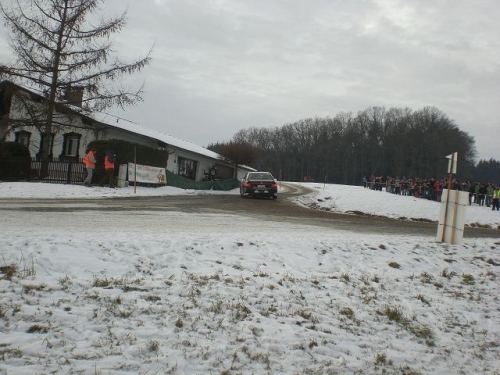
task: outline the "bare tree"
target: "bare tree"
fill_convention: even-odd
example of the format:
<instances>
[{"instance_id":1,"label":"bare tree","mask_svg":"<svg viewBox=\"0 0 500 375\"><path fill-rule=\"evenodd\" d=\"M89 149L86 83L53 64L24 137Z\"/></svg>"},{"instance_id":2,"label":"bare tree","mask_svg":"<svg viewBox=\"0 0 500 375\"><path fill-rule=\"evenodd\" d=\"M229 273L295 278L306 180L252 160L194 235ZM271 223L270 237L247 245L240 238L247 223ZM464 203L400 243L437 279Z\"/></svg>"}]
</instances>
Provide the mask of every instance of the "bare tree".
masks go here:
<instances>
[{"instance_id":1,"label":"bare tree","mask_svg":"<svg viewBox=\"0 0 500 375\"><path fill-rule=\"evenodd\" d=\"M363 175L420 177L439 178L446 169L446 155L458 151L461 168L460 179L471 174L475 156L474 138L459 129L457 125L442 112L436 108L428 107L415 111L409 109L373 107L355 114L342 112L331 118L306 119L272 129L262 129L254 128L240 130L232 139L238 142L247 142L258 150L256 161L260 170L278 170L288 180L301 180L305 174L320 182L326 177L329 182L349 184L359 183Z\"/></svg>"},{"instance_id":2,"label":"bare tree","mask_svg":"<svg viewBox=\"0 0 500 375\"><path fill-rule=\"evenodd\" d=\"M257 149L249 143L245 142L238 142L230 141L226 143L220 143L212 144L207 147L208 149L218 153L224 157L228 159L237 166L241 164L249 165L253 164L257 156ZM235 168L235 173L237 173L237 168Z\"/></svg>"},{"instance_id":3,"label":"bare tree","mask_svg":"<svg viewBox=\"0 0 500 375\"><path fill-rule=\"evenodd\" d=\"M97 25L91 24L90 20L100 9L101 0L13 0L12 6L8 8L0 4L0 11L11 33L10 44L16 60L10 65L0 65L0 77L9 79L39 90L44 97L43 103L39 102L27 112L36 113L37 122L43 119L43 130L42 161L48 161L50 145L58 103L74 104L77 111L99 111L111 106L128 106L142 100L142 87L135 90L126 88L119 85L112 86L111 82L117 82L122 76L138 72L151 61L151 49L144 57L129 63L123 62L113 54L111 36L122 30L126 23L126 12L115 18L100 21Z\"/></svg>"}]
</instances>

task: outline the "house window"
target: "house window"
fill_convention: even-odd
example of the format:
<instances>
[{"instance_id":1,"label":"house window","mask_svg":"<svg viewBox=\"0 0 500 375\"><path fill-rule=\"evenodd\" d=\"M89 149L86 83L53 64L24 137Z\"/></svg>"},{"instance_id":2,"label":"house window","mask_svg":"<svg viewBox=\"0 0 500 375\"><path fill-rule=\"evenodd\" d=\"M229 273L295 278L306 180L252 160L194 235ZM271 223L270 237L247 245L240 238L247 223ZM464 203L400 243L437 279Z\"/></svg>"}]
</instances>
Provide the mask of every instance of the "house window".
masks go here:
<instances>
[{"instance_id":1,"label":"house window","mask_svg":"<svg viewBox=\"0 0 500 375\"><path fill-rule=\"evenodd\" d=\"M15 142L20 143L26 146L27 147L29 147L31 133L26 131L20 131L15 133Z\"/></svg>"},{"instance_id":2,"label":"house window","mask_svg":"<svg viewBox=\"0 0 500 375\"><path fill-rule=\"evenodd\" d=\"M196 176L196 174L197 162L193 160L187 159L180 157L178 157L178 175L182 176L189 179L195 180Z\"/></svg>"},{"instance_id":3,"label":"house window","mask_svg":"<svg viewBox=\"0 0 500 375\"><path fill-rule=\"evenodd\" d=\"M77 157L78 155L79 150L79 146L81 135L76 133L69 133L64 135L64 143L63 156L68 157Z\"/></svg>"}]
</instances>

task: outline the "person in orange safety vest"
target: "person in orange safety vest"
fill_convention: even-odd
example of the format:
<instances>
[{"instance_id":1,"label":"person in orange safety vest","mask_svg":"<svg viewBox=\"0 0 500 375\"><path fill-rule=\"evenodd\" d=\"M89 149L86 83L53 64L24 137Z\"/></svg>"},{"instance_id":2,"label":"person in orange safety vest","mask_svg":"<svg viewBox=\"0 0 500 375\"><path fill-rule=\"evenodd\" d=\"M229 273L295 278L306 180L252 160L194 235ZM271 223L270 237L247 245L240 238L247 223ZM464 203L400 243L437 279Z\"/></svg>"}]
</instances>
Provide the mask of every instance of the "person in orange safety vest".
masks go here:
<instances>
[{"instance_id":1,"label":"person in orange safety vest","mask_svg":"<svg viewBox=\"0 0 500 375\"><path fill-rule=\"evenodd\" d=\"M83 182L83 185L86 186L90 187L91 185L94 170L96 161L96 150L92 147L87 153L83 160L83 164L85 165L87 172L87 176Z\"/></svg>"}]
</instances>

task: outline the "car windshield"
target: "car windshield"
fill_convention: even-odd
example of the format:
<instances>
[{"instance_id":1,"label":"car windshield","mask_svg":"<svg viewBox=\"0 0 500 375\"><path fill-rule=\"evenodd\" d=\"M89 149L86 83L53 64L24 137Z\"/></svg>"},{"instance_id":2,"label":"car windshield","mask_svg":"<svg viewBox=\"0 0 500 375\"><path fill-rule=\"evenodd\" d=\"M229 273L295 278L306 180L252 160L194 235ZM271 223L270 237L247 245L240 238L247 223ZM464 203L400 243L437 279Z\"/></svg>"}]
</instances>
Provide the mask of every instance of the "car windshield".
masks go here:
<instances>
[{"instance_id":1,"label":"car windshield","mask_svg":"<svg viewBox=\"0 0 500 375\"><path fill-rule=\"evenodd\" d=\"M273 180L273 176L271 174L267 173L251 173L248 175L248 179L251 180L256 180L271 181Z\"/></svg>"}]
</instances>

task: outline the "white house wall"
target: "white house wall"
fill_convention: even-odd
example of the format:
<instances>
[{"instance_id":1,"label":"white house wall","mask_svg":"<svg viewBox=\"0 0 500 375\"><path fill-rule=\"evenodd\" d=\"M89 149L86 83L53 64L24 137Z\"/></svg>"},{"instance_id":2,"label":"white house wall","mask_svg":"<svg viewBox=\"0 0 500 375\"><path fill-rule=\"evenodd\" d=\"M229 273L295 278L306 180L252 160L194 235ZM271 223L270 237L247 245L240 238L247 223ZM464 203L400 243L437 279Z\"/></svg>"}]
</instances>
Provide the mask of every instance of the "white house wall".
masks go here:
<instances>
[{"instance_id":1,"label":"white house wall","mask_svg":"<svg viewBox=\"0 0 500 375\"><path fill-rule=\"evenodd\" d=\"M179 170L179 157L182 158L196 161L196 166L195 177L199 182L203 177L203 169L210 165L210 161L200 156L186 151L181 149L169 147L169 155L167 163L167 169L174 174L178 174Z\"/></svg>"},{"instance_id":2,"label":"white house wall","mask_svg":"<svg viewBox=\"0 0 500 375\"><path fill-rule=\"evenodd\" d=\"M237 172L237 179L239 180L243 179L243 178L249 170L247 169L243 169L243 166L242 168L238 167Z\"/></svg>"},{"instance_id":3,"label":"white house wall","mask_svg":"<svg viewBox=\"0 0 500 375\"><path fill-rule=\"evenodd\" d=\"M64 126L54 125L53 129L54 137L52 152L54 159L63 154L64 135L68 133L76 133L81 135L78 151L78 157L83 158L90 142L98 140L111 140L116 139L135 143L153 148L158 148L164 143L169 154L166 169L178 175L179 169L178 157L196 161L195 179L199 181L205 177L205 171L209 172L215 164L223 174L228 174L232 166L218 159L219 155L207 149L159 132L144 128L132 123L124 121L115 122L107 115L101 120L98 114L91 114L95 118L91 125L83 123L80 115L69 116L55 112L55 116L58 116L58 122L69 124ZM36 156L40 150L41 134L35 126L17 126L13 129L9 128L5 141L16 141L16 131L25 131L30 133L29 151L32 157ZM16 104L16 97L13 96L9 116L10 120L21 120L29 118L27 111ZM252 169L248 167L240 166L237 172L237 177L242 178L247 171ZM24 95L29 96L28 92Z\"/></svg>"},{"instance_id":4,"label":"white house wall","mask_svg":"<svg viewBox=\"0 0 500 375\"><path fill-rule=\"evenodd\" d=\"M63 150L64 134L73 132L81 135L79 149L79 156L81 159L84 155L88 144L95 139L95 130L83 129L89 126L83 124L80 116L75 116L70 119L67 115L60 114L56 111L54 115L58 122L69 123L73 124L64 126L56 125L53 128L54 136L52 152L54 157L57 158L62 154ZM6 141L14 142L16 137L15 133L21 131L25 131L30 133L29 151L33 158L40 150L41 134L39 130L34 126L16 125L13 127L9 127L6 136ZM19 105L15 101L15 96L10 111L10 119L15 121L22 120L29 117L26 111L21 110Z\"/></svg>"},{"instance_id":5,"label":"white house wall","mask_svg":"<svg viewBox=\"0 0 500 375\"><path fill-rule=\"evenodd\" d=\"M73 127L66 127L64 133L56 133L54 137L52 150L54 158L58 158L62 154L63 150L64 134L71 132L82 134L78 152L81 159L84 156L87 145L94 139L87 133L83 134L81 129ZM41 136L40 132L35 128L27 126L16 127L16 131L25 131L30 133L29 150L31 157L35 157L39 152L40 148ZM15 132L11 131L6 135L6 141L15 142Z\"/></svg>"},{"instance_id":6,"label":"white house wall","mask_svg":"<svg viewBox=\"0 0 500 375\"><path fill-rule=\"evenodd\" d=\"M174 174L178 174L179 168L178 157L196 161L196 173L195 177L197 181L204 179L204 172L209 170L217 161L213 159L171 145L167 145L166 149L169 153L167 162L166 169ZM102 134L101 139L105 139L109 140L114 139L120 139L131 142L136 143L154 148L158 148L158 140L116 128L108 128Z\"/></svg>"}]
</instances>

